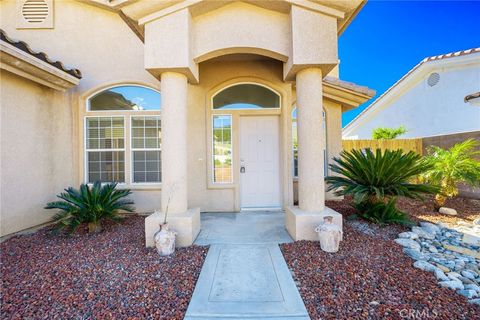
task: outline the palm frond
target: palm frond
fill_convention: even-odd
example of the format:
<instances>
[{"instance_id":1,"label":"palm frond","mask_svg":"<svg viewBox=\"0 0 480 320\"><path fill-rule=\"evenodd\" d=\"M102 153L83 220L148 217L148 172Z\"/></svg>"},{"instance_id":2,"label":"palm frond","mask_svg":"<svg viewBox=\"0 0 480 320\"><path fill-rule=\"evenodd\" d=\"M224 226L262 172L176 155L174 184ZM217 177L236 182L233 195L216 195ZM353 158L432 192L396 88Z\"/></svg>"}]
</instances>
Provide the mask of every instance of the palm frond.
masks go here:
<instances>
[{"instance_id":1,"label":"palm frond","mask_svg":"<svg viewBox=\"0 0 480 320\"><path fill-rule=\"evenodd\" d=\"M134 212L133 201L125 199L132 192L127 189L120 190L116 189L117 183L105 184L103 185L99 182L95 182L91 187L86 184L82 184L78 190L72 187L67 188L57 197L62 200L48 203L44 209L59 209L60 211L55 214L52 219L57 229L72 232L83 223L96 223L105 220L120 221L123 217L118 214L121 212Z\"/></svg>"},{"instance_id":2,"label":"palm frond","mask_svg":"<svg viewBox=\"0 0 480 320\"><path fill-rule=\"evenodd\" d=\"M379 199L395 196L403 196L413 198L421 198L422 194L431 193L435 192L436 187L425 184L415 184L411 182L415 177L423 173L430 168L430 164L420 161L421 157L413 152L403 153L403 150L386 150L383 153L379 148L374 152L370 149L360 150L343 151L340 158L334 158L334 163L330 164L331 171L337 175L327 177L326 180L328 184L327 190L334 191L336 195L351 195L359 200L373 196Z\"/></svg>"},{"instance_id":3,"label":"palm frond","mask_svg":"<svg viewBox=\"0 0 480 320\"><path fill-rule=\"evenodd\" d=\"M426 194L438 192L438 187L421 183L413 183L416 177L430 169L431 164L421 161L421 156L413 152L405 153L401 150L387 150L383 151L379 149L372 151L371 149L355 150L343 151L338 158L334 158L334 162L329 166L334 175L326 177L327 191L333 191L336 196L352 195L355 205L363 207L362 211L367 212L363 217L370 216L372 221L383 223L388 220L388 223L394 223L395 219L383 217L380 213L392 211L389 215L397 217L400 223L404 218L399 212L393 212L391 206L395 206L394 198L401 196L411 198L420 199Z\"/></svg>"},{"instance_id":4,"label":"palm frond","mask_svg":"<svg viewBox=\"0 0 480 320\"><path fill-rule=\"evenodd\" d=\"M472 187L480 186L480 142L473 139L467 140L456 144L449 149L444 149L437 146L431 146L427 148L427 154L424 158L424 162L430 166L428 170L422 174L421 178L427 182L442 187L439 193L447 197L451 197L458 194L457 184L464 183Z\"/></svg>"}]
</instances>

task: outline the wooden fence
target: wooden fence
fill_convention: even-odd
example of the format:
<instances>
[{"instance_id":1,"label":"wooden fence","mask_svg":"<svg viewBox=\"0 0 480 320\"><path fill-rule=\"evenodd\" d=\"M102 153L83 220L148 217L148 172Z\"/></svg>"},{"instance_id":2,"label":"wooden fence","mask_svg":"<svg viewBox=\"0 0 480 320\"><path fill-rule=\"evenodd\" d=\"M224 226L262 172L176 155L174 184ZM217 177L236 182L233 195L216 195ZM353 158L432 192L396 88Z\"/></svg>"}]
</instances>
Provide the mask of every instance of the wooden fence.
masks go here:
<instances>
[{"instance_id":1,"label":"wooden fence","mask_svg":"<svg viewBox=\"0 0 480 320\"><path fill-rule=\"evenodd\" d=\"M370 148L373 150L379 148L382 150L388 149L395 150L402 149L406 152L413 151L421 155L423 154L422 149L422 138L418 139L405 139L383 140L342 140L342 146L344 150L361 149Z\"/></svg>"},{"instance_id":2,"label":"wooden fence","mask_svg":"<svg viewBox=\"0 0 480 320\"><path fill-rule=\"evenodd\" d=\"M428 147L434 145L447 149L451 147L455 144L466 140L472 138L480 141L480 131L474 131L472 132L460 133L436 136L414 139L377 140L342 140L342 145L344 150L369 148L374 149L379 148L383 150L388 149L402 149L405 151L413 151L421 155L425 154ZM480 188L475 188L475 189L460 185L459 188L460 196L469 198L480 199Z\"/></svg>"}]
</instances>

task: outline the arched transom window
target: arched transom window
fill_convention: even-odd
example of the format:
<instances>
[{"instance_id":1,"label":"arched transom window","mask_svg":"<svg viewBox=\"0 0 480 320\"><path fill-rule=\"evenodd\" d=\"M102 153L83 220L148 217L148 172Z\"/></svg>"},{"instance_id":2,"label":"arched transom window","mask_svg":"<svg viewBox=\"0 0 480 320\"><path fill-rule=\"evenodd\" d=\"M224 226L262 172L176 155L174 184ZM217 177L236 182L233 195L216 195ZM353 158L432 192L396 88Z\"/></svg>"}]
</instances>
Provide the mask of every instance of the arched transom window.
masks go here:
<instances>
[{"instance_id":1,"label":"arched transom window","mask_svg":"<svg viewBox=\"0 0 480 320\"><path fill-rule=\"evenodd\" d=\"M276 109L280 108L280 96L270 89L262 85L246 83L242 83L231 86L224 89L218 93L213 97L213 109L218 110L234 110L257 109Z\"/></svg>"},{"instance_id":2,"label":"arched transom window","mask_svg":"<svg viewBox=\"0 0 480 320\"><path fill-rule=\"evenodd\" d=\"M271 89L263 85L254 83L237 83L221 90L214 95L212 99L212 107L213 111L212 118L212 151L213 183L233 183L232 161L233 159L232 136L232 132L233 116L236 110L248 110L252 111L259 110L271 110L280 109L281 104L280 95Z\"/></svg>"},{"instance_id":3,"label":"arched transom window","mask_svg":"<svg viewBox=\"0 0 480 320\"><path fill-rule=\"evenodd\" d=\"M85 179L89 184L98 181L102 182L137 183L161 183L161 123L160 114L161 98L160 93L152 89L135 85L125 85L110 88L102 91L88 98L85 120L84 134L85 140Z\"/></svg>"}]
</instances>

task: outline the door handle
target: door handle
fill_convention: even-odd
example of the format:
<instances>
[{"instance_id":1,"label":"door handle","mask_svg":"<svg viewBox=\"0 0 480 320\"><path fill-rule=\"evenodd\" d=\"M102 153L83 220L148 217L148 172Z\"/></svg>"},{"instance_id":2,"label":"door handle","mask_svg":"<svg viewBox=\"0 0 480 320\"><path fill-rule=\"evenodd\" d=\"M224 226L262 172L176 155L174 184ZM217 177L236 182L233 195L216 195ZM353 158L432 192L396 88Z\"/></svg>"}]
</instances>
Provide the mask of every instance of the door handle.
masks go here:
<instances>
[{"instance_id":1,"label":"door handle","mask_svg":"<svg viewBox=\"0 0 480 320\"><path fill-rule=\"evenodd\" d=\"M240 168L240 173L245 173L245 166L242 165Z\"/></svg>"}]
</instances>

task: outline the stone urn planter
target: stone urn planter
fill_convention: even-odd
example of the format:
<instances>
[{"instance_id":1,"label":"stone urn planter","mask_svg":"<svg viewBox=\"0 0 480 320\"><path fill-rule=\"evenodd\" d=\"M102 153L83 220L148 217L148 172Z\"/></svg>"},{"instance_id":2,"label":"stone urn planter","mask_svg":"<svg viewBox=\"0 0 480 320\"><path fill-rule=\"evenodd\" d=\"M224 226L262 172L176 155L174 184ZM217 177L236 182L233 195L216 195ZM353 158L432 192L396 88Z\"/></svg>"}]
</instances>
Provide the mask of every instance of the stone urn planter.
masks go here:
<instances>
[{"instance_id":1,"label":"stone urn planter","mask_svg":"<svg viewBox=\"0 0 480 320\"><path fill-rule=\"evenodd\" d=\"M323 251L332 253L338 251L339 245L343 235L342 231L337 225L333 224L333 217L329 216L324 217L324 222L315 228L315 232L317 232L319 236L320 246Z\"/></svg>"},{"instance_id":2,"label":"stone urn planter","mask_svg":"<svg viewBox=\"0 0 480 320\"><path fill-rule=\"evenodd\" d=\"M168 223L160 224L160 229L154 235L154 240L158 253L162 256L166 256L172 254L175 250L175 246L176 232L169 229Z\"/></svg>"}]
</instances>

